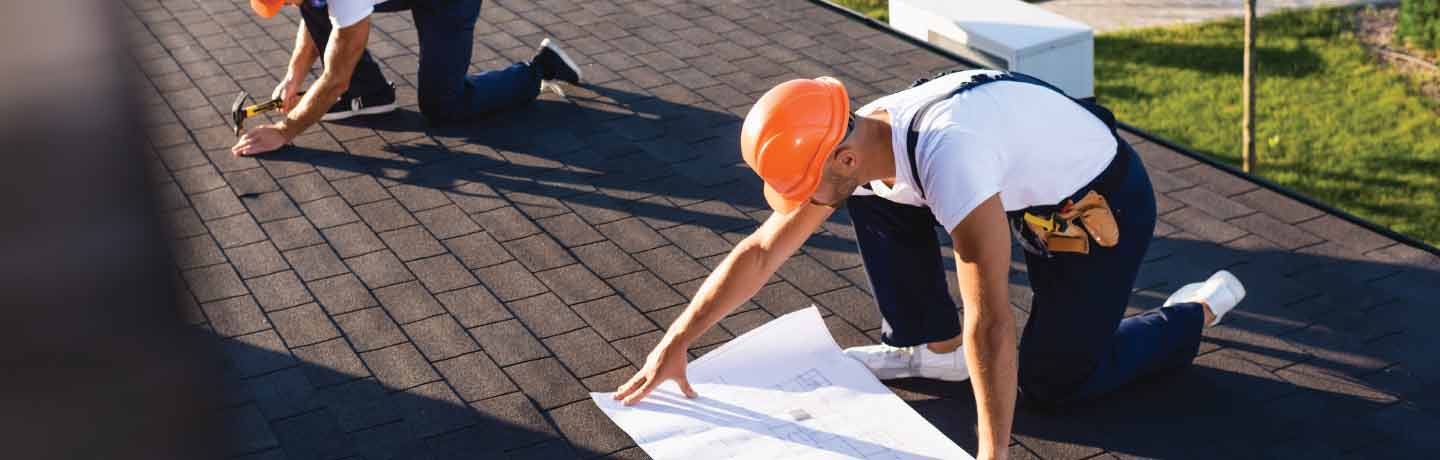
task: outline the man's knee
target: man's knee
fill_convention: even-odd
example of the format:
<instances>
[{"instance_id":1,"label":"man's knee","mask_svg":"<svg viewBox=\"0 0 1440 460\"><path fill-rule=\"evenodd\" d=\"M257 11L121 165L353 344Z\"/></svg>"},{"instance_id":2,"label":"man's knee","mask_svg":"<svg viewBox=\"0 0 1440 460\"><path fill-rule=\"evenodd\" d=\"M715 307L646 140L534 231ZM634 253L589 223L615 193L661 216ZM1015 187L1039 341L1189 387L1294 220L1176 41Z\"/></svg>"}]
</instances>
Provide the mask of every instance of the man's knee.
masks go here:
<instances>
[{"instance_id":1,"label":"man's knee","mask_svg":"<svg viewBox=\"0 0 1440 460\"><path fill-rule=\"evenodd\" d=\"M1028 405L1036 407L1049 408L1061 406L1078 398L1091 373L1085 366L1076 366L1074 358L1022 356L1019 369L1018 382L1021 400Z\"/></svg>"}]
</instances>

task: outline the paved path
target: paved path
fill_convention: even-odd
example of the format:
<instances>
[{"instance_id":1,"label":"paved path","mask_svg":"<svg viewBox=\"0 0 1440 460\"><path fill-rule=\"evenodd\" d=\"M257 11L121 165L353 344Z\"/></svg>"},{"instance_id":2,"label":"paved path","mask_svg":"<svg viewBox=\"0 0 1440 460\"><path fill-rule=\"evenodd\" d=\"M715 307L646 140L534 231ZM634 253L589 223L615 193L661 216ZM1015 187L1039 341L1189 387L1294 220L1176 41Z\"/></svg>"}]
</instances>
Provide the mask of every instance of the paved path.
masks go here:
<instances>
[{"instance_id":1,"label":"paved path","mask_svg":"<svg viewBox=\"0 0 1440 460\"><path fill-rule=\"evenodd\" d=\"M1043 8L1092 26L1098 33L1135 28L1162 26L1184 23L1194 23L1227 18L1242 17L1244 13L1244 0L1052 0L1037 4ZM1396 3L1396 0L1257 0L1257 11L1262 15L1286 9L1305 8L1321 6L1377 4Z\"/></svg>"},{"instance_id":2,"label":"paved path","mask_svg":"<svg viewBox=\"0 0 1440 460\"><path fill-rule=\"evenodd\" d=\"M216 413L233 436L216 454L243 459L532 458L645 458L586 398L587 391L612 389L635 370L709 270L766 215L757 178L741 164L736 147L740 118L757 96L778 81L799 76L838 75L862 102L954 63L805 1L623 1L499 0L486 3L473 57L477 68L495 68L526 56L545 35L557 37L580 58L592 83L564 100L550 96L513 113L454 129L427 129L415 109L416 31L406 14L379 15L370 48L399 85L403 111L364 122L323 124L283 152L257 159L233 158L226 150L234 139L222 115L238 90L267 95L283 70L295 13L260 22L234 0L128 0L135 58L143 63L158 204L165 210L187 319L210 333L227 354L226 398ZM1015 423L1013 458L1361 458L1434 456L1440 424L1439 336L1440 260L1151 143L1137 142L1157 189L1162 219L1132 302L1136 310L1157 306L1173 288L1227 266L1247 282L1252 294L1224 325L1208 331L1194 369L1137 384L1103 401L1055 414L1020 410ZM837 216L752 300L696 344L695 356L778 315L817 303L841 345L873 343L879 325L845 214ZM975 448L973 398L968 386L902 380L893 389L969 451ZM1015 311L1024 319L1030 296L1022 263L1012 276Z\"/></svg>"}]
</instances>

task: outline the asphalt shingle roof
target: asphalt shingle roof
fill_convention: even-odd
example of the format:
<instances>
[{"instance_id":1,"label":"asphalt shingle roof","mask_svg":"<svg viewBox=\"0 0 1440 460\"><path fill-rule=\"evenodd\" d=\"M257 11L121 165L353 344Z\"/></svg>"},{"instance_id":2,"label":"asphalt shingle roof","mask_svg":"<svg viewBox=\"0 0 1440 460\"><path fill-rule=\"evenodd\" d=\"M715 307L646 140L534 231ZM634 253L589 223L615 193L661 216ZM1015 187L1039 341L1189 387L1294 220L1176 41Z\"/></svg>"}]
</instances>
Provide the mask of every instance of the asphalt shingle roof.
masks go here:
<instances>
[{"instance_id":1,"label":"asphalt shingle roof","mask_svg":"<svg viewBox=\"0 0 1440 460\"><path fill-rule=\"evenodd\" d=\"M428 129L416 110L417 32L407 13L377 14L369 48L399 88L399 114L316 127L285 151L257 158L232 158L225 112L238 89L267 96L284 70L298 17L292 9L270 21L253 17L244 1L128 0L126 11L144 81L158 205L164 208L189 321L210 330L228 352L227 399L219 413L234 436L221 454L244 459L646 457L586 399L587 390L611 390L631 374L722 255L767 215L757 178L741 164L736 147L741 116L763 91L783 79L829 74L844 79L857 103L907 86L914 78L961 64L811 2L633 0L617 2L501 0L486 3L476 30L472 69L494 69L528 57L543 37L559 39L583 65L589 82L563 99L547 94L530 106L457 128ZM1245 280L1251 296L1220 326L1207 331L1194 369L1136 384L1100 401L1058 412L1018 411L1011 458L1212 457L1423 457L1440 447L1440 337L1431 331L1440 320L1440 258L1128 133L1143 156L1157 191L1161 221L1131 302L1134 312L1157 306L1171 290L1224 266ZM780 314L816 303L842 347L873 342L879 329L847 217L841 212L754 298L697 343L697 355ZM902 380L891 387L935 425L973 453L974 402L969 386ZM1022 263L1017 261L1012 292L1022 319L1030 298Z\"/></svg>"}]
</instances>

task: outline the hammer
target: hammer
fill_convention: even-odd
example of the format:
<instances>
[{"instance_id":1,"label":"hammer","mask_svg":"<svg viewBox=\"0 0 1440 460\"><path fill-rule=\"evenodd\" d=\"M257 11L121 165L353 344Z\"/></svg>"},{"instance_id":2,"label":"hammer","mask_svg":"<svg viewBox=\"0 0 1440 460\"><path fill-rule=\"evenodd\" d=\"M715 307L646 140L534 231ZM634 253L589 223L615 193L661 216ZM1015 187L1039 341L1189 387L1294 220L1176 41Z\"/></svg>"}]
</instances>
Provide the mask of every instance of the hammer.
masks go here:
<instances>
[{"instance_id":1,"label":"hammer","mask_svg":"<svg viewBox=\"0 0 1440 460\"><path fill-rule=\"evenodd\" d=\"M262 103L253 105L245 106L245 102L250 99L248 93L242 90L237 96L232 104L232 126L237 137L242 134L244 121L249 118L256 116L267 111L278 109L283 106L283 100L278 98ZM300 95L305 94L301 91Z\"/></svg>"}]
</instances>

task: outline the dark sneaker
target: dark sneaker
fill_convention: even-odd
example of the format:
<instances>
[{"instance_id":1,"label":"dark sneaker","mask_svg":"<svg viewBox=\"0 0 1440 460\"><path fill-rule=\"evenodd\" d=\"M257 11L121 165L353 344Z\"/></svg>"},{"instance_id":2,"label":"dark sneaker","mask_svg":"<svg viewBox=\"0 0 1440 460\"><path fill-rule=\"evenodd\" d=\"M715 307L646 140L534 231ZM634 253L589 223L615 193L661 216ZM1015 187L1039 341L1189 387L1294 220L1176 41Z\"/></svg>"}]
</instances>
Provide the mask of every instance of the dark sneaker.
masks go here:
<instances>
[{"instance_id":1,"label":"dark sneaker","mask_svg":"<svg viewBox=\"0 0 1440 460\"><path fill-rule=\"evenodd\" d=\"M343 97L333 105L327 113L322 117L322 121L335 121L342 120L357 116L381 114L394 111L397 107L394 87L392 83L383 90L366 96L350 97Z\"/></svg>"},{"instance_id":2,"label":"dark sneaker","mask_svg":"<svg viewBox=\"0 0 1440 460\"><path fill-rule=\"evenodd\" d=\"M560 47L557 43L546 37L542 42L534 57L530 60L530 64L538 70L542 81L561 81L574 85L578 85L582 78L582 70Z\"/></svg>"}]
</instances>

